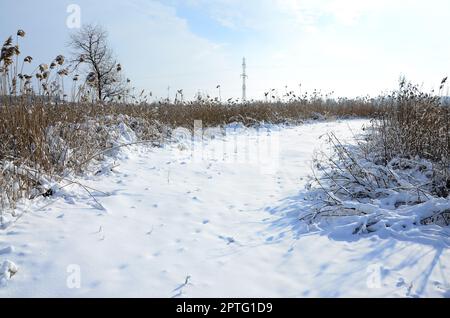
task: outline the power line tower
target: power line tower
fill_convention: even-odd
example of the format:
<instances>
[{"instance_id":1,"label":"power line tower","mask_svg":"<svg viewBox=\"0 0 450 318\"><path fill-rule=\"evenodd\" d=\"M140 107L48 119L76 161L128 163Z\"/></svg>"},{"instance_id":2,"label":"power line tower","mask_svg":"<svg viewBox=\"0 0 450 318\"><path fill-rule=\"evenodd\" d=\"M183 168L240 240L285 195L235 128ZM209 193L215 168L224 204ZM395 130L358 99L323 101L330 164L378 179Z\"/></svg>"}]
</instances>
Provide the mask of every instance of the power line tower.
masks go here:
<instances>
[{"instance_id":1,"label":"power line tower","mask_svg":"<svg viewBox=\"0 0 450 318\"><path fill-rule=\"evenodd\" d=\"M242 102L246 102L246 81L248 77L246 73L246 60L244 56L243 61L243 65L242 63L243 70L243 74L242 72L241 76L243 80L242 87Z\"/></svg>"}]
</instances>

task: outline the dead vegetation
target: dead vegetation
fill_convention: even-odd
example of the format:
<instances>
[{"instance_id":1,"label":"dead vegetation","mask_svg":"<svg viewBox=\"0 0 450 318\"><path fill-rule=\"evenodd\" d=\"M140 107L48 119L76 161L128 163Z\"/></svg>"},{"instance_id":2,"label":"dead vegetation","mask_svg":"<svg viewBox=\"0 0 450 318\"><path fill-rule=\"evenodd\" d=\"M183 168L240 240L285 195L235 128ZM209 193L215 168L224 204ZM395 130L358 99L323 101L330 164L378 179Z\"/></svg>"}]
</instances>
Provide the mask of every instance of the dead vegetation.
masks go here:
<instances>
[{"instance_id":1,"label":"dead vegetation","mask_svg":"<svg viewBox=\"0 0 450 318\"><path fill-rule=\"evenodd\" d=\"M442 97L422 92L416 86L401 80L399 89L391 94L380 99L380 111L362 136L358 136L356 145L345 145L333 134L328 134L328 140L332 150L331 154L321 152L315 160L314 169L316 171L312 187L317 190L322 202L313 213L303 216L302 219L314 222L324 217L329 218L354 216L367 217L365 229L369 231L371 226L375 226L381 220L396 210L413 211L419 219L412 222L416 225L425 225L436 224L449 226L449 207L438 200L448 198L450 194L450 164L449 160L450 150L450 108ZM441 84L441 91L446 81L445 78Z\"/></svg>"},{"instance_id":2,"label":"dead vegetation","mask_svg":"<svg viewBox=\"0 0 450 318\"><path fill-rule=\"evenodd\" d=\"M128 79L124 82L121 75L122 67L114 58L108 47L105 31L91 26L72 37L72 46L77 50L71 60L59 55L49 63L33 64L32 56L21 57L20 42L25 36L24 30L18 30L15 42L11 36L2 45L0 63L0 205L2 209L12 205L21 198L31 198L49 193L49 181L82 171L94 160L100 159L107 150L118 146L116 142L118 131L125 126L133 131L139 140L158 143L170 135L171 129L181 127L193 129L194 120L202 120L204 127L225 125L232 122L241 122L249 126L263 122L279 124L298 124L305 120L355 116L370 117L379 109L373 99L366 98L333 100L316 92L311 95L297 96L289 94L283 99L273 99L262 102L256 101L242 104L232 99L223 104L218 97L199 97L194 101L185 101L177 97L175 101L163 100L150 102L151 93L135 94ZM93 43L98 45L99 49L93 49L99 56L90 55ZM105 63L101 63L103 54L108 57Z\"/></svg>"},{"instance_id":3,"label":"dead vegetation","mask_svg":"<svg viewBox=\"0 0 450 318\"><path fill-rule=\"evenodd\" d=\"M140 140L158 143L169 137L172 129L180 127L193 129L194 120L202 120L204 127L219 126L234 122L241 122L248 126L255 125L262 122L270 123L297 124L312 118L318 119L345 116L370 116L373 112L373 106L363 103L356 106L312 103L306 100L287 104L280 103L274 104L256 103L244 105L229 105L201 102L182 104L142 104L138 105L128 104L96 104L66 103L60 104L38 101L29 102L23 101L0 107L0 166L2 170L0 181L3 202L15 202L18 198L29 195L32 188L43 188L38 176L31 177L30 173L19 173L19 170L33 171L50 179L60 175L66 171L81 172L89 162L89 158L96 159L95 154L112 147L118 127L122 123L131 128Z\"/></svg>"}]
</instances>

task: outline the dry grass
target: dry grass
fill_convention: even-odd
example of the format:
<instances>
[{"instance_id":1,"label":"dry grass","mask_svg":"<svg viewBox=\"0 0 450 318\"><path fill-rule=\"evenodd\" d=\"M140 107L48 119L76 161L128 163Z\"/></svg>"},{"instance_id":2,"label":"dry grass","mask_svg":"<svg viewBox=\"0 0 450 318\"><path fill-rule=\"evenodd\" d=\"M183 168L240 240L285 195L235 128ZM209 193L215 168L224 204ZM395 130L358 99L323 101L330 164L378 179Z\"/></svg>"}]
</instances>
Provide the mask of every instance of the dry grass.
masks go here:
<instances>
[{"instance_id":1,"label":"dry grass","mask_svg":"<svg viewBox=\"0 0 450 318\"><path fill-rule=\"evenodd\" d=\"M374 159L376 163L387 164L396 158L417 161L423 159L430 161L433 165L433 172L431 190L436 196L445 197L450 196L450 107L442 97L427 93L421 92L417 86L402 80L400 84L400 89L384 99L379 118L374 124L368 145L372 152L377 155ZM441 89L447 80L442 81Z\"/></svg>"},{"instance_id":2,"label":"dry grass","mask_svg":"<svg viewBox=\"0 0 450 318\"><path fill-rule=\"evenodd\" d=\"M298 123L311 118L354 116L371 116L376 108L367 102L346 101L341 104L333 102L322 102L305 100L287 103L255 103L243 105L228 105L213 103L207 101L181 104L93 104L69 103L57 104L36 100L32 102L16 99L6 106L0 106L0 169L1 203L4 207L22 197L30 197L37 193L46 193L45 184L41 179L49 180L70 172L76 173L81 171L90 163L90 159L98 159L93 155L113 146L114 129L121 122L127 124L141 140L158 141L162 138L169 137L171 129L179 127L193 129L194 120L202 120L205 127L218 126L237 121L251 126L261 122L272 123Z\"/></svg>"},{"instance_id":3,"label":"dry grass","mask_svg":"<svg viewBox=\"0 0 450 318\"><path fill-rule=\"evenodd\" d=\"M33 64L32 56L21 57L20 42L25 36L25 32L19 29L14 40L12 36L6 40L1 49L0 68L0 208L9 206L21 198L47 193L48 181L72 173L82 172L92 160L101 159L96 154L113 146L117 128L121 122L132 128L140 139L153 141L169 136L171 129L181 127L192 129L195 120L202 120L204 127L224 125L233 122L241 122L247 125L254 125L262 122L271 123L288 123L297 124L307 119L315 119L356 116L365 117L373 116L378 108L374 100L364 98L351 100L345 99L333 100L315 93L310 96L297 97L290 94L286 96L285 101L238 103L231 100L227 103L220 103L218 98L199 99L193 102L163 101L152 103L147 103L150 94L141 93L137 96L130 94L110 103L97 102L95 88L88 77L82 78L64 56L60 55L48 63Z\"/></svg>"},{"instance_id":4,"label":"dry grass","mask_svg":"<svg viewBox=\"0 0 450 318\"><path fill-rule=\"evenodd\" d=\"M374 137L376 144L382 147L381 156L386 163L393 158L398 156L408 158L413 158L417 156L448 166L450 154L450 107L444 104L441 97L430 94L421 92L417 86L407 83L403 80L400 84L400 89L392 94L383 99L380 120L376 123L374 132L377 134ZM445 80L441 83L444 84Z\"/></svg>"},{"instance_id":5,"label":"dry grass","mask_svg":"<svg viewBox=\"0 0 450 318\"><path fill-rule=\"evenodd\" d=\"M353 216L364 216L371 221L363 226L368 229L382 219L401 219L389 213L400 208L417 213L420 220L412 223L414 226L434 224L445 226L450 225L450 212L441 199L450 197L450 107L445 99L434 94L423 93L414 85L402 80L398 90L379 100L380 110L377 117L357 141L355 145L345 145L333 134L328 135L333 154L319 153L314 162L314 167L319 173L314 173L313 185L320 201L314 211L304 216L303 219L312 222L320 221L322 217L329 218ZM441 90L447 80L443 79Z\"/></svg>"}]
</instances>

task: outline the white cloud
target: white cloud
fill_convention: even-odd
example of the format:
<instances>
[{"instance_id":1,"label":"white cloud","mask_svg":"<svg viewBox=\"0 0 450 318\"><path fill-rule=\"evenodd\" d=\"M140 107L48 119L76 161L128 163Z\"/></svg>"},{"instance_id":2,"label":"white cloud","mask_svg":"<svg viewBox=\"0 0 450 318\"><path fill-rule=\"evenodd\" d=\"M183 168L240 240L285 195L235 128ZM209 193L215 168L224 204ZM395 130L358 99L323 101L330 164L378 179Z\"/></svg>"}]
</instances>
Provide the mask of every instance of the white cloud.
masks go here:
<instances>
[{"instance_id":1,"label":"white cloud","mask_svg":"<svg viewBox=\"0 0 450 318\"><path fill-rule=\"evenodd\" d=\"M104 23L109 31L117 55L123 62L125 72L130 76L137 88L150 90L159 97L167 97L167 86L172 86L172 98L176 89L184 89L187 97L192 98L198 90L217 86L218 77L214 70L229 65L225 50L226 46L219 42L213 42L191 32L186 21L177 16L175 8L156 1L142 0L134 0L130 2L118 4L119 8L114 5L114 10L120 10L120 14L127 22L124 27L123 20L113 20L109 15Z\"/></svg>"},{"instance_id":2,"label":"white cloud","mask_svg":"<svg viewBox=\"0 0 450 318\"><path fill-rule=\"evenodd\" d=\"M130 72L145 87L158 91L159 96L166 96L168 84L173 88L184 88L190 98L199 89L214 93L216 84L222 84L222 94L229 96L240 96L240 59L244 54L248 59L249 82L248 87L250 97L261 98L265 89L276 88L283 92L286 84L295 90L302 81L304 89L320 88L326 91L334 90L339 95L376 94L382 90L394 87L400 73L412 74L415 80L429 81L447 71L436 65L439 57L444 64L449 48L447 44L438 56L431 48L436 46L436 37L423 37L429 33L416 22L421 21L426 28L434 31L436 25L448 26L448 20L442 19L435 21L432 16L424 16L422 20L418 20L427 5L418 6L419 1L411 1L409 7L403 7L407 0L387 4L387 0L370 1L338 0L215 0L190 0L190 4L221 25L235 31L246 30L256 38L249 38L246 44L230 42L228 46L220 42L220 36L215 40L208 40L190 30L189 22L177 16L176 5L180 0L173 0L172 6L161 2L137 0L139 5L134 9L126 29L121 22L111 34L121 33L121 54L137 59L129 64ZM412 42L415 38L424 40L429 45ZM443 9L435 7L434 11L446 16ZM385 25L386 17L390 18L389 25ZM396 14L402 17L397 22ZM419 32L416 37L410 32Z\"/></svg>"},{"instance_id":3,"label":"white cloud","mask_svg":"<svg viewBox=\"0 0 450 318\"><path fill-rule=\"evenodd\" d=\"M384 6L392 6L391 1L387 0L271 0L188 0L172 0L174 4L181 3L188 4L194 7L198 10L201 10L214 19L221 25L228 28L236 30L241 29L248 29L262 31L266 31L276 28L282 28L288 24L290 29L299 27L301 31L312 31L317 30L329 24L335 24L351 26L357 23L364 15L373 14L380 11ZM406 0L397 0L397 2L403 2Z\"/></svg>"},{"instance_id":4,"label":"white cloud","mask_svg":"<svg viewBox=\"0 0 450 318\"><path fill-rule=\"evenodd\" d=\"M353 25L365 14L373 13L388 3L386 0L379 0L375 1L371 0L274 0L275 4L287 14L290 15L295 16L298 22L299 23L305 26L317 26L320 22L320 18L325 17L329 17L333 18L335 23L347 25Z\"/></svg>"},{"instance_id":5,"label":"white cloud","mask_svg":"<svg viewBox=\"0 0 450 318\"><path fill-rule=\"evenodd\" d=\"M190 0L186 2L183 0L172 0L174 4L186 3L206 13L210 17L218 22L222 26L232 29L248 29L261 31L266 28L269 22L274 20L274 15L277 14L277 8L273 6L272 0Z\"/></svg>"}]
</instances>

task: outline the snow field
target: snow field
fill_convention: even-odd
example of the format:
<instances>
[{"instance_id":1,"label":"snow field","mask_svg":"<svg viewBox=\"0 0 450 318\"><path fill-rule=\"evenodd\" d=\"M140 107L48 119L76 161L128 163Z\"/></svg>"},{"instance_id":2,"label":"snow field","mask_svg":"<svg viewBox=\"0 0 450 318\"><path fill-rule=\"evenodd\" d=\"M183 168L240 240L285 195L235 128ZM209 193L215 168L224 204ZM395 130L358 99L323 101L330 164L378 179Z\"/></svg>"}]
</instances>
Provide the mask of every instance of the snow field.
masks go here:
<instances>
[{"instance_id":1,"label":"snow field","mask_svg":"<svg viewBox=\"0 0 450 318\"><path fill-rule=\"evenodd\" d=\"M0 297L340 297L450 297L450 254L447 249L426 243L369 235L352 240L347 237L339 238L320 233L305 234L298 219L300 212L309 206L302 203L301 191L307 183L314 151L323 146L324 140L318 138L331 129L343 140L350 140L366 121L353 120L309 124L297 127L273 129L266 133L275 144L276 155L268 161L260 160L230 160L242 149L258 149L259 138L252 133L236 142L236 136L217 137L199 148L204 152L215 155L196 159L190 146L181 143L169 144L161 148L134 146L121 150L119 160L107 159L100 175L90 174L79 182L91 188L97 202L81 187L74 185L57 192L55 197L32 203L28 212L12 225L0 232Z\"/></svg>"}]
</instances>

